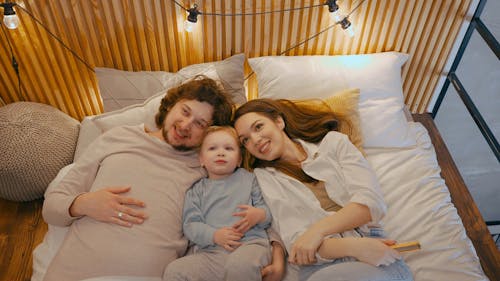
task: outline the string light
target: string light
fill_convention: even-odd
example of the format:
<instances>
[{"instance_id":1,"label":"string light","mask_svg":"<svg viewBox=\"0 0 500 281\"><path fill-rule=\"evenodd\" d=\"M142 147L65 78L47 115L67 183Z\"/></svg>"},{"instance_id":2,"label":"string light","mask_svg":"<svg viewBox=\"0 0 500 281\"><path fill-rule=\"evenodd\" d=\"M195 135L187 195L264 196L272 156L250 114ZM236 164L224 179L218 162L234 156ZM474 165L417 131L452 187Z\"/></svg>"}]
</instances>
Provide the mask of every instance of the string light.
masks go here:
<instances>
[{"instance_id":1,"label":"string light","mask_svg":"<svg viewBox=\"0 0 500 281\"><path fill-rule=\"evenodd\" d=\"M292 11L295 10L303 10L305 9L323 6L327 6L330 13L330 16L335 23L340 25L347 33L351 37L355 36L354 28L352 24L348 18L365 0L360 0L357 6L351 10L351 12L345 16L341 16L339 5L337 4L337 0L327 0L322 4L317 4L309 6L270 11L251 13L237 13L233 14L213 13L204 13L198 10L197 4L194 4L192 8L186 8L177 1L175 0L171 0L182 9L184 9L188 14L184 23L184 28L187 32L191 32L196 24L198 15L217 16L236 16L259 15Z\"/></svg>"},{"instance_id":2,"label":"string light","mask_svg":"<svg viewBox=\"0 0 500 281\"><path fill-rule=\"evenodd\" d=\"M8 29L15 29L17 28L19 24L19 20L17 15L13 8L17 4L13 2L6 2L4 3L0 3L0 6L4 8L4 16L3 21L5 25Z\"/></svg>"},{"instance_id":3,"label":"string light","mask_svg":"<svg viewBox=\"0 0 500 281\"><path fill-rule=\"evenodd\" d=\"M197 16L202 13L198 11L197 6L198 8L197 4L194 4L192 8L186 10L186 11L188 14L188 15L184 23L184 28L187 32L191 32L193 29L197 21Z\"/></svg>"},{"instance_id":4,"label":"string light","mask_svg":"<svg viewBox=\"0 0 500 281\"><path fill-rule=\"evenodd\" d=\"M280 10L276 10L260 12L250 13L227 13L229 14L221 13L204 13L200 11L197 13L202 15L211 16L225 16L229 17L238 16L248 16L261 15L275 13L287 12L291 11L308 9L323 6L326 4L316 4L314 5L301 7L284 9ZM172 0L174 3L182 9L187 11L191 10L186 8L176 0Z\"/></svg>"},{"instance_id":5,"label":"string light","mask_svg":"<svg viewBox=\"0 0 500 281\"><path fill-rule=\"evenodd\" d=\"M335 23L299 43L284 51L279 55L282 55L327 31L334 27L335 25L340 24L342 29L346 30L350 37L354 36L353 24L347 18L367 0L358 0L358 4L345 16L341 18L339 5L337 4L337 0L327 0L322 4L316 4L308 6L269 11L250 13L220 14L222 13L203 13L198 10L198 5L194 4L191 8L187 9L175 0L172 0L174 3L187 12L187 16L184 25L184 29L188 32L192 31L198 19L198 15L217 16L246 16L259 15L288 12L298 10L303 10L327 5L331 16ZM0 3L0 7L4 8L4 17L3 21L5 26L9 29L16 29L19 24L19 19L13 7L16 6L26 13L43 28L66 49L72 53L74 57L83 63L87 68L93 72L95 72L93 68L86 62L75 52L71 49L60 39L53 33L39 20L27 10L14 2L7 0L4 3ZM12 56L12 64L18 77L19 83L19 90L22 96L20 76L19 75L19 66L13 54L9 40L9 45ZM4 29L4 35L6 36Z\"/></svg>"}]
</instances>

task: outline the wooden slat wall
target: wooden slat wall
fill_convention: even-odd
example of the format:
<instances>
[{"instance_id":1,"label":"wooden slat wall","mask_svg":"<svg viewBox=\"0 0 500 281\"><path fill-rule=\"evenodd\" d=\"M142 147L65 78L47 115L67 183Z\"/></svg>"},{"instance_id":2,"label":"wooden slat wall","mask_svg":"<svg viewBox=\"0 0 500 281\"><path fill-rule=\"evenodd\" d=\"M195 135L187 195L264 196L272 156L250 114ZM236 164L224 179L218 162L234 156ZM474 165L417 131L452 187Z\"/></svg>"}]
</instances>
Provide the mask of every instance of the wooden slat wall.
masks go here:
<instances>
[{"instance_id":1,"label":"wooden slat wall","mask_svg":"<svg viewBox=\"0 0 500 281\"><path fill-rule=\"evenodd\" d=\"M16 11L22 22L17 30L5 30L13 49L14 55L18 62L21 80L20 91L16 74L12 66L8 42L2 32L0 36L0 105L25 100L50 104L78 119L88 115L102 113L102 105L96 80L92 68L96 66L112 67L125 70L152 70L175 71L189 64L220 60L242 51L249 57L272 55L326 55L369 53L387 51L397 51L412 54L403 71L405 100L413 113L425 112L466 12L472 0L389 0L383 1L367 0L349 17L356 28L356 36L352 38L346 36L338 25L330 28L332 23L326 6L266 14L261 12L313 6L322 4L325 0L216 0L177 0L182 6L189 7L196 2L203 13L262 13L258 15L222 16L200 15L195 30L191 33L184 32L183 27L186 12L170 0L17 0L19 4L40 21L67 46L87 63L82 62L66 49L24 11L18 7ZM363 0L345 0L340 2L341 9L347 13ZM297 48L284 52L321 31L325 31ZM249 80L250 88L255 89L254 82Z\"/></svg>"}]
</instances>

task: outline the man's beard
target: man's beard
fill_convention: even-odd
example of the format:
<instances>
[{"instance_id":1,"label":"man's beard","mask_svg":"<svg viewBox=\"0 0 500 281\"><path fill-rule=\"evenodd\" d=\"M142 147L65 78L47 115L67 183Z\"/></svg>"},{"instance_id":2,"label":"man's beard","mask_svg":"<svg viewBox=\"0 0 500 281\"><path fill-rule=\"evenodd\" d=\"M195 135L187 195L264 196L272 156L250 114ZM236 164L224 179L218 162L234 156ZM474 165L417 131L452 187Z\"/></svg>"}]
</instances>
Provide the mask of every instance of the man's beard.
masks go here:
<instances>
[{"instance_id":1,"label":"man's beard","mask_svg":"<svg viewBox=\"0 0 500 281\"><path fill-rule=\"evenodd\" d=\"M194 149L196 147L190 147L183 145L176 145L178 146L172 145L173 148L179 151L190 151Z\"/></svg>"},{"instance_id":2,"label":"man's beard","mask_svg":"<svg viewBox=\"0 0 500 281\"><path fill-rule=\"evenodd\" d=\"M168 139L168 133L166 129L164 128L163 127L162 133L163 137L167 143L168 143L176 150L181 151L189 151L195 149L195 147L194 146L178 145L173 145L169 143Z\"/></svg>"}]
</instances>

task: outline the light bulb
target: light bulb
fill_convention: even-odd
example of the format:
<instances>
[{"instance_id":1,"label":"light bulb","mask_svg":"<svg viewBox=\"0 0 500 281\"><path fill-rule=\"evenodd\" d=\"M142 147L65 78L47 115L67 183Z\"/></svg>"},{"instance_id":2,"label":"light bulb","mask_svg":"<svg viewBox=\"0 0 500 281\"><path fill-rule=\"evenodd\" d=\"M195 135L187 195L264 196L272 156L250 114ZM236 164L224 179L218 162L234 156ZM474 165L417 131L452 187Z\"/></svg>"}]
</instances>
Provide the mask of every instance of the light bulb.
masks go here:
<instances>
[{"instance_id":1,"label":"light bulb","mask_svg":"<svg viewBox=\"0 0 500 281\"><path fill-rule=\"evenodd\" d=\"M17 28L19 24L19 20L13 8L16 4L13 2L7 2L5 3L0 3L0 6L4 8L4 17L3 21L7 28L10 29L15 29Z\"/></svg>"},{"instance_id":2,"label":"light bulb","mask_svg":"<svg viewBox=\"0 0 500 281\"><path fill-rule=\"evenodd\" d=\"M354 37L355 33L355 31L353 25L351 24L345 31L348 33L349 37Z\"/></svg>"},{"instance_id":3,"label":"light bulb","mask_svg":"<svg viewBox=\"0 0 500 281\"><path fill-rule=\"evenodd\" d=\"M195 25L196 24L186 19L184 22L184 28L186 32L192 32L193 29Z\"/></svg>"},{"instance_id":4,"label":"light bulb","mask_svg":"<svg viewBox=\"0 0 500 281\"><path fill-rule=\"evenodd\" d=\"M336 11L330 13L330 18L336 22L339 22L341 18L340 15L338 8L337 10L334 10Z\"/></svg>"},{"instance_id":5,"label":"light bulb","mask_svg":"<svg viewBox=\"0 0 500 281\"><path fill-rule=\"evenodd\" d=\"M8 29L15 29L17 28L19 24L19 20L17 16L17 15L13 14L15 15L5 15L3 21L5 25Z\"/></svg>"}]
</instances>

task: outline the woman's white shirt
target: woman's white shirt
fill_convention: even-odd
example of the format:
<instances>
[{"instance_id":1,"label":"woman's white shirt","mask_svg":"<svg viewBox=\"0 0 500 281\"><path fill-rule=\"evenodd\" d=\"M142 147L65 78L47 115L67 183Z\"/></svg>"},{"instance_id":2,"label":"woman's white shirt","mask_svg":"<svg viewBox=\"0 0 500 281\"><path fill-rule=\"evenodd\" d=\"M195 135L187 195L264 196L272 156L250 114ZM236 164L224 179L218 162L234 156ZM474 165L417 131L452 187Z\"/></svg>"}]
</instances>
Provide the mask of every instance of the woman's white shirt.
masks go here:
<instances>
[{"instance_id":1,"label":"woman's white shirt","mask_svg":"<svg viewBox=\"0 0 500 281\"><path fill-rule=\"evenodd\" d=\"M372 219L371 224L378 224L385 214L386 208L375 173L357 148L351 143L346 135L332 131L327 134L320 143L316 144L306 142L298 139L308 155L306 160L302 162L302 168L308 175L325 183L325 188L328 195L337 205L344 206L350 202L362 204L369 208ZM331 214L323 209L312 191L301 182L273 168L258 168L254 171L262 191L265 200L271 211L273 218L273 228L281 237L288 252L294 241L312 224ZM360 236L354 231L346 231L341 236Z\"/></svg>"}]
</instances>

